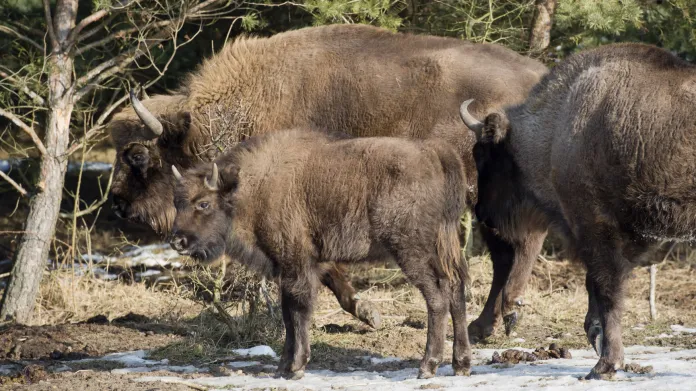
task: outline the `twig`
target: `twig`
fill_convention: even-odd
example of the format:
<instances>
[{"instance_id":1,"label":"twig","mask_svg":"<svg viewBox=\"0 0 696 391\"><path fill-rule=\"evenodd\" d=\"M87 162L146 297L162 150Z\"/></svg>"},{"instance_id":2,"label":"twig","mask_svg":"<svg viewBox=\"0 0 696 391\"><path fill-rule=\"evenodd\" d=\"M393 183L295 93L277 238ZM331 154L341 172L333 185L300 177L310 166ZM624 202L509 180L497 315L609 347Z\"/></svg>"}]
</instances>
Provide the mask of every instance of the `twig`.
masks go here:
<instances>
[{"instance_id":1,"label":"twig","mask_svg":"<svg viewBox=\"0 0 696 391\"><path fill-rule=\"evenodd\" d=\"M48 154L42 142L33 129L28 126L21 120L12 113L0 108L0 116L4 116L10 120L21 129L31 137L34 143L43 156L47 156Z\"/></svg>"},{"instance_id":2,"label":"twig","mask_svg":"<svg viewBox=\"0 0 696 391\"><path fill-rule=\"evenodd\" d=\"M24 41L30 44L36 48L41 51L43 51L43 47L40 45L35 41L28 37L9 27L8 26L0 25L0 32L4 32L13 35L19 39Z\"/></svg>"},{"instance_id":3,"label":"twig","mask_svg":"<svg viewBox=\"0 0 696 391\"><path fill-rule=\"evenodd\" d=\"M0 279L2 279L10 276L11 274L11 272L7 272L7 273L0 274Z\"/></svg>"},{"instance_id":4,"label":"twig","mask_svg":"<svg viewBox=\"0 0 696 391\"><path fill-rule=\"evenodd\" d=\"M26 85L20 87L20 90L30 96L34 101L36 103L44 107L45 103L43 98L33 91L28 88ZM13 76L3 71L0 71L0 76L1 76L15 84L16 86L20 85Z\"/></svg>"},{"instance_id":5,"label":"twig","mask_svg":"<svg viewBox=\"0 0 696 391\"><path fill-rule=\"evenodd\" d=\"M28 192L19 184L2 171L0 171L0 176L4 179L11 185L23 196L27 196Z\"/></svg>"},{"instance_id":6,"label":"twig","mask_svg":"<svg viewBox=\"0 0 696 391\"><path fill-rule=\"evenodd\" d=\"M107 202L109 198L109 191L111 187L112 183L113 176L114 170L112 168L108 183L107 184L106 190L102 196L102 198L87 208L83 210L79 210L75 209L74 213L62 213L59 215L63 218L78 218L91 213L100 208L103 204Z\"/></svg>"},{"instance_id":7,"label":"twig","mask_svg":"<svg viewBox=\"0 0 696 391\"><path fill-rule=\"evenodd\" d=\"M653 264L650 267L650 279L649 300L651 320L657 320L657 313L655 301L656 281L657 265Z\"/></svg>"}]
</instances>

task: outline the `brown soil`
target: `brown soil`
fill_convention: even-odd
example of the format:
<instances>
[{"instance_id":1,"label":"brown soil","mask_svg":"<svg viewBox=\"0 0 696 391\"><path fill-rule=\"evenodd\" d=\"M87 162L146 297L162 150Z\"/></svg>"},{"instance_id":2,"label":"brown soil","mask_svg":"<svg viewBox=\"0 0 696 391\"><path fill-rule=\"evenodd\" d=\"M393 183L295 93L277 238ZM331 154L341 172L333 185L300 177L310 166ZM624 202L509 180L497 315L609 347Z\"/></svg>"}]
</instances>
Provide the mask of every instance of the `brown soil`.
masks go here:
<instances>
[{"instance_id":1,"label":"brown soil","mask_svg":"<svg viewBox=\"0 0 696 391\"><path fill-rule=\"evenodd\" d=\"M172 327L146 323L139 324L126 322L122 324L67 324L51 326L13 326L0 331L0 363L7 360L19 361L36 360L42 361L49 360L70 360L101 356L109 353L133 350L158 348L179 340L183 337L174 333Z\"/></svg>"}]
</instances>

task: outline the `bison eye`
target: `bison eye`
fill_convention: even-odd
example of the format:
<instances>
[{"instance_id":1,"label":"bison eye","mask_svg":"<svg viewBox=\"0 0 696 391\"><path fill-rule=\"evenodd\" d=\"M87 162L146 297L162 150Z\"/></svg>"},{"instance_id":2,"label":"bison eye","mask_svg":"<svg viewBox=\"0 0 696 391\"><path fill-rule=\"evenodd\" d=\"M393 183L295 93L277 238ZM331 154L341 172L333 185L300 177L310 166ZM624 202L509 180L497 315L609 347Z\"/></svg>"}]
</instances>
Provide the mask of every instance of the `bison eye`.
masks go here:
<instances>
[{"instance_id":1,"label":"bison eye","mask_svg":"<svg viewBox=\"0 0 696 391\"><path fill-rule=\"evenodd\" d=\"M204 201L199 203L198 202L197 209L202 210L208 209L210 205L209 202Z\"/></svg>"}]
</instances>

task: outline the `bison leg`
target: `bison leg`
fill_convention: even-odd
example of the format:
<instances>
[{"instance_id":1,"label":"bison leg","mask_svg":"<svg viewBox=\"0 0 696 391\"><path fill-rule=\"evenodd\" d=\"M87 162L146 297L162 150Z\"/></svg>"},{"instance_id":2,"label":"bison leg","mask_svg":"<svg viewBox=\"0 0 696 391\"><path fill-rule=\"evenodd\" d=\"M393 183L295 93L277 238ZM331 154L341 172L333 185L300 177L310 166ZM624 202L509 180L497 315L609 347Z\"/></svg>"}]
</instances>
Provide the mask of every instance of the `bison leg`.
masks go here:
<instances>
[{"instance_id":1,"label":"bison leg","mask_svg":"<svg viewBox=\"0 0 696 391\"><path fill-rule=\"evenodd\" d=\"M293 380L302 378L304 374L304 369L310 358L309 324L311 320L312 309L316 291L314 281L308 281L292 276L282 275L281 280L281 302L283 317L286 333L286 338L282 356L277 371L277 375Z\"/></svg>"},{"instance_id":2,"label":"bison leg","mask_svg":"<svg viewBox=\"0 0 696 391\"><path fill-rule=\"evenodd\" d=\"M522 297L527 283L530 277L536 259L541 249L546 233L542 232L529 233L519 242L512 244L494 233L489 229L482 226L481 231L491 254L491 258L493 266L493 280L488 298L479 317L469 325L469 336L474 343L491 335L502 317L504 320L507 336L513 331L519 320L520 316L519 310L522 304Z\"/></svg>"},{"instance_id":3,"label":"bison leg","mask_svg":"<svg viewBox=\"0 0 696 391\"><path fill-rule=\"evenodd\" d=\"M493 268L493 279L488 297L480 316L470 324L468 333L472 343L475 343L486 338L492 334L500 316L500 309L502 297L502 290L508 279L512 265L514 254L513 247L486 227L481 226L481 233L490 251Z\"/></svg>"},{"instance_id":4,"label":"bison leg","mask_svg":"<svg viewBox=\"0 0 696 391\"><path fill-rule=\"evenodd\" d=\"M450 302L450 312L452 317L454 332L454 339L452 365L455 376L469 376L471 365L471 352L467 328L466 312L465 281L452 284ZM466 275L466 273L460 273L460 275Z\"/></svg>"},{"instance_id":5,"label":"bison leg","mask_svg":"<svg viewBox=\"0 0 696 391\"><path fill-rule=\"evenodd\" d=\"M629 264L623 257L611 228L601 229L595 226L592 235L580 235L580 241L585 247L580 253L582 260L586 263L588 270L588 277L591 281L602 330L601 355L599 361L585 379L611 379L619 368L623 367L624 354L621 334L622 330L621 321L624 287L629 268Z\"/></svg>"},{"instance_id":6,"label":"bison leg","mask_svg":"<svg viewBox=\"0 0 696 391\"><path fill-rule=\"evenodd\" d=\"M381 324L381 314L368 302L363 300L359 300L356 292L349 280L347 270L341 265L334 262L323 276L321 282L332 291L343 309L359 319L363 322L376 329L380 328Z\"/></svg>"},{"instance_id":7,"label":"bison leg","mask_svg":"<svg viewBox=\"0 0 696 391\"><path fill-rule=\"evenodd\" d=\"M602 347L603 330L602 328L598 305L596 301L596 295L594 286L588 272L586 279L586 287L588 294L588 309L584 324L584 328L589 342L593 347L597 354L601 356Z\"/></svg>"}]
</instances>

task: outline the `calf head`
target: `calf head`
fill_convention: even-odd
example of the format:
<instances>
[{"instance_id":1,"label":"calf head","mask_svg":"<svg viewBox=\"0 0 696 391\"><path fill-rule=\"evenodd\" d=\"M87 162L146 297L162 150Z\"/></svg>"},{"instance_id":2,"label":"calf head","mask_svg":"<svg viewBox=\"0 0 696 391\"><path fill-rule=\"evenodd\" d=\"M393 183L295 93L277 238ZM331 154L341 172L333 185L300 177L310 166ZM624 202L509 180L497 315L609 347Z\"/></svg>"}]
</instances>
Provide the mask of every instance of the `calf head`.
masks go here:
<instances>
[{"instance_id":1,"label":"calf head","mask_svg":"<svg viewBox=\"0 0 696 391\"><path fill-rule=\"evenodd\" d=\"M173 176L177 179L174 201L176 214L170 239L170 246L181 254L188 255L197 260L207 262L215 260L224 254L228 236L232 228L234 213L234 206L233 199L237 184L237 169L233 166L224 166L222 172L218 171L217 164L213 163L210 170L210 164L206 163L185 171L183 175L172 165Z\"/></svg>"},{"instance_id":2,"label":"calf head","mask_svg":"<svg viewBox=\"0 0 696 391\"><path fill-rule=\"evenodd\" d=\"M482 123L469 113L468 108L473 99L464 102L460 108L460 114L463 121L477 136L477 142L473 149L478 173L478 202L475 208L477 219L489 227L501 227L505 218L503 214L511 211L521 199L518 168L509 149L507 141L510 130L510 125L506 117L499 113L490 113Z\"/></svg>"},{"instance_id":3,"label":"calf head","mask_svg":"<svg viewBox=\"0 0 696 391\"><path fill-rule=\"evenodd\" d=\"M157 232L166 233L170 230L175 214L173 199L175 181L169 168L173 164L185 169L196 161L196 157L186 150L186 138L191 122L188 112L172 112L183 99L183 96L162 96L153 98L147 102L158 115L152 113L131 93L133 108L116 116L109 125L117 153L111 192L113 199L112 209L118 217L150 225Z\"/></svg>"}]
</instances>

